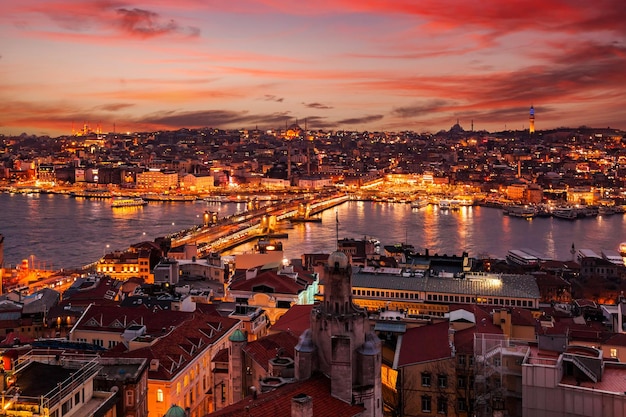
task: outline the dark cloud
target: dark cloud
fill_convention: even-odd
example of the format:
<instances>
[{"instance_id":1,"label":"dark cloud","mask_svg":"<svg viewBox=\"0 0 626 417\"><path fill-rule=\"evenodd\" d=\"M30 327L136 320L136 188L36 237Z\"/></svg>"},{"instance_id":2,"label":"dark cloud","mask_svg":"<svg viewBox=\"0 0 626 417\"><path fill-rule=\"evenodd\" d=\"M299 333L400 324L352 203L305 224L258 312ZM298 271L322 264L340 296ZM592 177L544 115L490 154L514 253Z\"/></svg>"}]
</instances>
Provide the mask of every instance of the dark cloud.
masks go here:
<instances>
[{"instance_id":1,"label":"dark cloud","mask_svg":"<svg viewBox=\"0 0 626 417\"><path fill-rule=\"evenodd\" d=\"M97 108L101 110L108 111L116 111L134 106L133 104L127 103L114 103L110 104L104 105L97 107Z\"/></svg>"},{"instance_id":2,"label":"dark cloud","mask_svg":"<svg viewBox=\"0 0 626 417\"><path fill-rule=\"evenodd\" d=\"M293 119L286 113L256 114L250 114L244 111L239 112L222 110L203 110L205 111L183 112L161 112L136 120L137 123L154 124L172 128L189 127L225 127L248 126L252 125L269 126L283 125L287 121Z\"/></svg>"},{"instance_id":3,"label":"dark cloud","mask_svg":"<svg viewBox=\"0 0 626 417\"><path fill-rule=\"evenodd\" d=\"M135 8L131 9L120 8L116 10L121 19L119 22L120 27L128 33L142 37L154 37L172 33L177 34L181 34L194 37L199 35L200 29L193 27L182 27L173 20L163 21L157 13L142 9Z\"/></svg>"},{"instance_id":4,"label":"dark cloud","mask_svg":"<svg viewBox=\"0 0 626 417\"><path fill-rule=\"evenodd\" d=\"M365 116L357 118L350 118L337 121L337 124L343 125L344 124L363 124L377 121L381 120L385 116L381 115L368 115L370 116Z\"/></svg>"},{"instance_id":5,"label":"dark cloud","mask_svg":"<svg viewBox=\"0 0 626 417\"><path fill-rule=\"evenodd\" d=\"M421 116L426 113L440 111L444 107L450 106L450 102L446 100L440 99L434 99L425 102L416 104L411 106L399 107L392 110L392 115L401 117L405 118L409 118Z\"/></svg>"},{"instance_id":6,"label":"dark cloud","mask_svg":"<svg viewBox=\"0 0 626 417\"><path fill-rule=\"evenodd\" d=\"M264 97L264 101L283 102L284 100L284 98L282 97L278 97L274 95L270 95L266 94Z\"/></svg>"},{"instance_id":7,"label":"dark cloud","mask_svg":"<svg viewBox=\"0 0 626 417\"><path fill-rule=\"evenodd\" d=\"M315 102L311 103L301 103L304 105L309 108L325 110L326 109L332 109L333 107L319 103Z\"/></svg>"}]
</instances>

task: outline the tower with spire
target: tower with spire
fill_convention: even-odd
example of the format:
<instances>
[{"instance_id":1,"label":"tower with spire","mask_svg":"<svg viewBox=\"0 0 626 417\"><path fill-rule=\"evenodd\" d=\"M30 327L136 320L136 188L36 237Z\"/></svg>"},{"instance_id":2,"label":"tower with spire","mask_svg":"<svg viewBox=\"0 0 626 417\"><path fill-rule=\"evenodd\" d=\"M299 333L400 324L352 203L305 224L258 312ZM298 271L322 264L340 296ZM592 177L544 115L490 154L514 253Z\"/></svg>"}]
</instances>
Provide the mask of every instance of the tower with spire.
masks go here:
<instances>
[{"instance_id":1,"label":"tower with spire","mask_svg":"<svg viewBox=\"0 0 626 417\"><path fill-rule=\"evenodd\" d=\"M310 327L301 335L299 343L295 349L295 377L300 380L308 379L316 371L321 372L331 379L331 395L351 404L361 404L365 407L364 417L382 417L381 350L381 341L371 329L366 311L354 305L352 301L352 274L348 257L344 252L336 251L329 256L323 272L324 296L323 301L312 309Z\"/></svg>"},{"instance_id":2,"label":"tower with spire","mask_svg":"<svg viewBox=\"0 0 626 417\"><path fill-rule=\"evenodd\" d=\"M535 119L534 108L531 104L529 116L529 133L532 134L535 132Z\"/></svg>"}]
</instances>

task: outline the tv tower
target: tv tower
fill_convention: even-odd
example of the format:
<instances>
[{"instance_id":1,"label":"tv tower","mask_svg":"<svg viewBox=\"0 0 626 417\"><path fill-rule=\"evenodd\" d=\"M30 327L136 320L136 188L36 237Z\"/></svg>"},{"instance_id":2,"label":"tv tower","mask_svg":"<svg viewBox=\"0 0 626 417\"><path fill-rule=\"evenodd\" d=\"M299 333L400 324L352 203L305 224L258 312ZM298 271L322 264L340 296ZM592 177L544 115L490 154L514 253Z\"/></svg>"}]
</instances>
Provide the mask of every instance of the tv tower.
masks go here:
<instances>
[{"instance_id":1,"label":"tv tower","mask_svg":"<svg viewBox=\"0 0 626 417\"><path fill-rule=\"evenodd\" d=\"M534 108L531 104L529 118L529 133L532 134L535 132L535 121Z\"/></svg>"}]
</instances>

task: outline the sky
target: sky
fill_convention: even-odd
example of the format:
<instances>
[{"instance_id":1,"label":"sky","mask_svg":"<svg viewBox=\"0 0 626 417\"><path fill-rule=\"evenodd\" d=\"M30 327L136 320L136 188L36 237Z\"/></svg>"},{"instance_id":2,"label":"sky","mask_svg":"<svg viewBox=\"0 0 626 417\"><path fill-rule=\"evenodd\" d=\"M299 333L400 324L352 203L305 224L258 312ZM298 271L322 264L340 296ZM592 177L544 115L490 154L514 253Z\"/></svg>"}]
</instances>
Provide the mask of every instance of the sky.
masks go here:
<instances>
[{"instance_id":1,"label":"sky","mask_svg":"<svg viewBox=\"0 0 626 417\"><path fill-rule=\"evenodd\" d=\"M206 127L230 129L280 129L295 123L314 130L399 131L436 132L458 123L465 129L494 131L528 129L530 105L534 106L536 130L585 126L626 129L626 9L622 0L524 0L307 0L166 0L129 2L113 0L0 0L0 134L67 135L85 125L106 132L148 131Z\"/></svg>"}]
</instances>

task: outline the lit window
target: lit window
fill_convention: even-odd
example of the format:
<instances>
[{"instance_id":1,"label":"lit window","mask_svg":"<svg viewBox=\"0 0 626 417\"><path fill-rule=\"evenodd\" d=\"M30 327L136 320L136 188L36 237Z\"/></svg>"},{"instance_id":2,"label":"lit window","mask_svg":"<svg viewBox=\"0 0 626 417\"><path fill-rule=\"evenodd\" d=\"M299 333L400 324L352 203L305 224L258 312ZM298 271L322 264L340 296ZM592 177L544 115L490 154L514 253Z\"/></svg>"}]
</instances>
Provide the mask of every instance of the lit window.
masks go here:
<instances>
[{"instance_id":1,"label":"lit window","mask_svg":"<svg viewBox=\"0 0 626 417\"><path fill-rule=\"evenodd\" d=\"M611 358L617 358L617 349L615 348L611 348L610 350L610 354Z\"/></svg>"},{"instance_id":2,"label":"lit window","mask_svg":"<svg viewBox=\"0 0 626 417\"><path fill-rule=\"evenodd\" d=\"M162 402L164 401L164 397L163 390L161 389L157 389L157 402Z\"/></svg>"}]
</instances>

